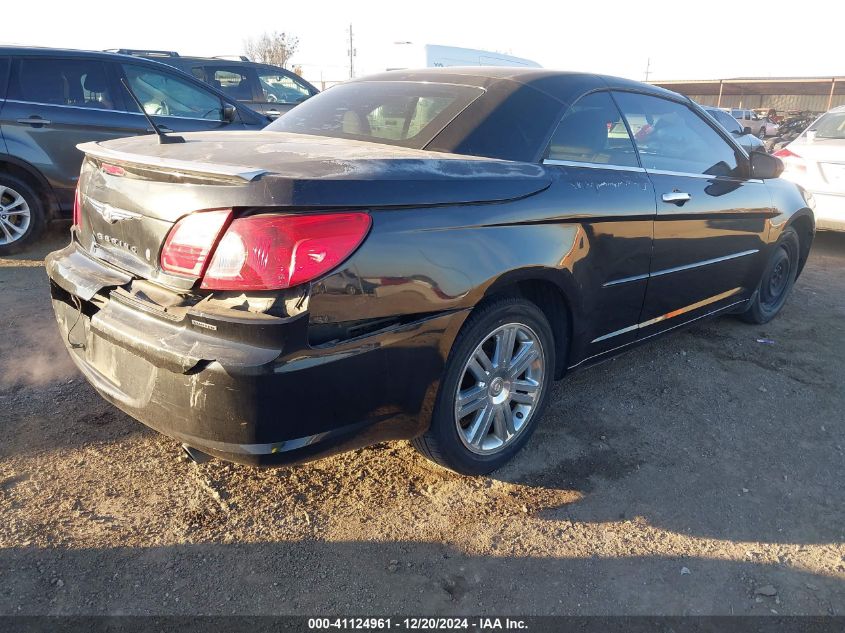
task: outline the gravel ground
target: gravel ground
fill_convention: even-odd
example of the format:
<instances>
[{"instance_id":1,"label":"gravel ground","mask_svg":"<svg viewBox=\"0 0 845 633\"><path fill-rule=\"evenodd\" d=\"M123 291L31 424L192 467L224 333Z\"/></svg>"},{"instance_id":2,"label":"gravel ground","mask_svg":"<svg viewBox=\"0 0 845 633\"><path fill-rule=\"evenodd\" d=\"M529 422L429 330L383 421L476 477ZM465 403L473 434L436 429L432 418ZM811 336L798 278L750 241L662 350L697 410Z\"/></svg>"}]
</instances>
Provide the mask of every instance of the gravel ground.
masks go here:
<instances>
[{"instance_id":1,"label":"gravel ground","mask_svg":"<svg viewBox=\"0 0 845 633\"><path fill-rule=\"evenodd\" d=\"M184 459L176 443L147 429L102 401L79 376L64 351L54 324L41 257L66 241L66 226L58 227L32 252L0 262L0 614L364 613L377 614L845 614L845 388L845 236L819 235L808 265L782 315L765 327L747 326L730 317L703 323L558 382L547 416L525 450L509 466L490 477L464 478L430 466L405 443L390 443L294 468L260 470L214 462L198 465Z\"/></svg>"}]
</instances>

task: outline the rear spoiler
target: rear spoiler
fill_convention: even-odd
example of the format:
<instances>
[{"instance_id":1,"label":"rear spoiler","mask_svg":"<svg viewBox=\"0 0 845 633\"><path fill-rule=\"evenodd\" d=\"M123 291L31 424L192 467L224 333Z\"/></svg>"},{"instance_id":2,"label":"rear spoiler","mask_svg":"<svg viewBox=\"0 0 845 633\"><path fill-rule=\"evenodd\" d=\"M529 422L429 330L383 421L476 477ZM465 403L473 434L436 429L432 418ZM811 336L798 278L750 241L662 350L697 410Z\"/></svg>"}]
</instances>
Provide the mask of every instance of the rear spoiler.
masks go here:
<instances>
[{"instance_id":1,"label":"rear spoiler","mask_svg":"<svg viewBox=\"0 0 845 633\"><path fill-rule=\"evenodd\" d=\"M88 142L76 145L78 149L88 155L99 159L124 165L131 165L149 169L160 169L198 176L224 177L249 182L266 173L265 169L219 164L204 163L131 153L114 150L104 147L97 142Z\"/></svg>"}]
</instances>

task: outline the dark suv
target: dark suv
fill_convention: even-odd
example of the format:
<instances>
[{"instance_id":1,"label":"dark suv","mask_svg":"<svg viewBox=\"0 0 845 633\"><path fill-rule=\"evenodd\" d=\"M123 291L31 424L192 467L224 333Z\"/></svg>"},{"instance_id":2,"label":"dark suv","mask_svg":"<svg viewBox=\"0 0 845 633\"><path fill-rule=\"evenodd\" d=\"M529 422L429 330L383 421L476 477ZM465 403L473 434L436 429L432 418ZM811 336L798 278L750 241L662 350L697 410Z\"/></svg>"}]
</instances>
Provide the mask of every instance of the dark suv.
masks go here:
<instances>
[{"instance_id":1,"label":"dark suv","mask_svg":"<svg viewBox=\"0 0 845 633\"><path fill-rule=\"evenodd\" d=\"M164 131L182 132L193 131L261 129L268 123L268 119L191 76L155 61L110 53L0 46L0 255L17 251L37 237L47 220L70 214L83 155L76 147L79 143L151 133L151 127L120 81L126 80L147 111Z\"/></svg>"},{"instance_id":2,"label":"dark suv","mask_svg":"<svg viewBox=\"0 0 845 633\"><path fill-rule=\"evenodd\" d=\"M173 51L163 51L128 49L120 49L115 52L154 59L191 74L210 85L221 90L230 98L243 102L251 108L272 118L276 118L296 105L319 92L317 88L291 71L275 66L253 62L243 56L234 59L222 57L203 58L182 56Z\"/></svg>"}]
</instances>

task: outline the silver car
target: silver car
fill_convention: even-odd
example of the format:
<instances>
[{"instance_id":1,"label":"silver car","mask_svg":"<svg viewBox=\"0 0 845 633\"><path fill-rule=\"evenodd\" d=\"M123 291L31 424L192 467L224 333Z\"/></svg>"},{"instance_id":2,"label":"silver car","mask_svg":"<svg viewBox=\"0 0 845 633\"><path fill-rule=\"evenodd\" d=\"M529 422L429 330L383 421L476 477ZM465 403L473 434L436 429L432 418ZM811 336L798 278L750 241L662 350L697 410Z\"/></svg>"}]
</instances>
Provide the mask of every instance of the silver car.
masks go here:
<instances>
[{"instance_id":1,"label":"silver car","mask_svg":"<svg viewBox=\"0 0 845 633\"><path fill-rule=\"evenodd\" d=\"M812 193L816 203L815 212L817 228L839 231L845 231L845 106L839 106L822 115L791 143L774 153L783 160L785 167L782 177L800 185Z\"/></svg>"},{"instance_id":2,"label":"silver car","mask_svg":"<svg viewBox=\"0 0 845 633\"><path fill-rule=\"evenodd\" d=\"M753 151L766 151L765 143L759 138L743 129L739 122L725 111L719 108L710 106L701 106L705 111L732 135L739 144L749 153Z\"/></svg>"}]
</instances>

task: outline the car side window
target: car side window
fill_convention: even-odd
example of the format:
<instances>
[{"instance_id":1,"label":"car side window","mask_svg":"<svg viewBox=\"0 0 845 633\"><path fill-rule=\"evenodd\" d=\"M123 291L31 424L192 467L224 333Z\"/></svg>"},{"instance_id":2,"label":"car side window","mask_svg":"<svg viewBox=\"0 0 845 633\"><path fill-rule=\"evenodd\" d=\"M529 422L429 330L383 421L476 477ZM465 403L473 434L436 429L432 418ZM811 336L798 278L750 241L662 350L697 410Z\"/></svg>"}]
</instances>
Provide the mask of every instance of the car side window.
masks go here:
<instances>
[{"instance_id":1,"label":"car side window","mask_svg":"<svg viewBox=\"0 0 845 633\"><path fill-rule=\"evenodd\" d=\"M10 57L0 57L0 99L4 99L6 95L7 86L8 80L8 73L10 62Z\"/></svg>"},{"instance_id":2,"label":"car side window","mask_svg":"<svg viewBox=\"0 0 845 633\"><path fill-rule=\"evenodd\" d=\"M545 155L545 159L624 166L639 166L635 148L621 115L608 92L596 92L582 97L566 111L552 137Z\"/></svg>"},{"instance_id":3,"label":"car side window","mask_svg":"<svg viewBox=\"0 0 845 633\"><path fill-rule=\"evenodd\" d=\"M207 83L220 90L229 97L234 100L245 101L250 101L254 99L252 88L251 70L243 70L235 67L205 66L205 75Z\"/></svg>"},{"instance_id":4,"label":"car side window","mask_svg":"<svg viewBox=\"0 0 845 633\"><path fill-rule=\"evenodd\" d=\"M187 80L165 71L139 65L123 64L122 68L133 91L143 105L148 115L223 121L223 103L213 92L203 89ZM130 95L125 95L124 100L132 112L139 112Z\"/></svg>"},{"instance_id":5,"label":"car side window","mask_svg":"<svg viewBox=\"0 0 845 633\"><path fill-rule=\"evenodd\" d=\"M100 61L84 59L41 58L20 58L9 86L9 98L27 102L110 110L115 108L104 64Z\"/></svg>"},{"instance_id":6,"label":"car side window","mask_svg":"<svg viewBox=\"0 0 845 633\"><path fill-rule=\"evenodd\" d=\"M659 97L627 92L615 92L614 95L633 134L643 167L647 169L719 176L743 177L744 165L740 155L716 130L690 108L684 104Z\"/></svg>"},{"instance_id":7,"label":"car side window","mask_svg":"<svg viewBox=\"0 0 845 633\"><path fill-rule=\"evenodd\" d=\"M292 103L298 103L312 96L312 91L308 87L287 74L281 73L267 69L259 69L258 76L264 100L269 102Z\"/></svg>"},{"instance_id":8,"label":"car side window","mask_svg":"<svg viewBox=\"0 0 845 633\"><path fill-rule=\"evenodd\" d=\"M742 133L742 128L737 120L721 110L709 111L719 123L723 125L728 132Z\"/></svg>"}]
</instances>

